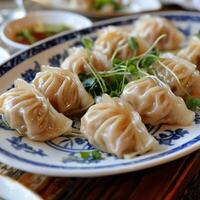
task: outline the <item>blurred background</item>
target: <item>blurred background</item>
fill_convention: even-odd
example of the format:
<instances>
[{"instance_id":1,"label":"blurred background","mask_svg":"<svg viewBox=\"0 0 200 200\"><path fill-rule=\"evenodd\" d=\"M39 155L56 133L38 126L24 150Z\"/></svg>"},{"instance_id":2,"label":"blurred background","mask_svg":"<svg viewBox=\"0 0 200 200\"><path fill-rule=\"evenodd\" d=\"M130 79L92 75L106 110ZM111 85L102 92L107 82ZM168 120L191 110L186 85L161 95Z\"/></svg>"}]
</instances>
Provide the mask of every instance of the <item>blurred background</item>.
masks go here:
<instances>
[{"instance_id":1,"label":"blurred background","mask_svg":"<svg viewBox=\"0 0 200 200\"><path fill-rule=\"evenodd\" d=\"M0 23L1 37L0 41L1 61L3 61L3 57L7 58L9 56L6 54L14 53L18 50L24 49L22 48L13 48L12 42L8 41L10 36L6 35L7 34L3 35L5 31L2 27L6 22L18 19L23 17L32 12L39 11L45 12L43 10L50 11L54 11L75 12L83 15L93 22L114 17L150 12L161 11L179 10L200 11L200 0L102 0L39 0L0 0ZM63 30L64 31L63 27L56 27L57 30ZM6 49L7 53L5 51L3 52L2 48ZM10 27L11 30L14 26ZM52 34L47 33L51 36ZM27 32L25 35L27 36Z\"/></svg>"}]
</instances>

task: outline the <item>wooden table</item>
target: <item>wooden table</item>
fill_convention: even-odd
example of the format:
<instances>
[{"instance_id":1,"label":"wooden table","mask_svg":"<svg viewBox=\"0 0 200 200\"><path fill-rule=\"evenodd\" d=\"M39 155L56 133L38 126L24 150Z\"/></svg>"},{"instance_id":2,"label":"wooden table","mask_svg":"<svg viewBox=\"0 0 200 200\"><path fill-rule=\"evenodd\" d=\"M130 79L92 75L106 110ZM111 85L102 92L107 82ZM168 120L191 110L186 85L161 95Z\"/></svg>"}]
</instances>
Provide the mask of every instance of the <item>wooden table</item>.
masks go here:
<instances>
[{"instance_id":1,"label":"wooden table","mask_svg":"<svg viewBox=\"0 0 200 200\"><path fill-rule=\"evenodd\" d=\"M200 167L200 150L185 157L169 163L156 167L136 172L119 175L96 178L64 178L50 177L28 173L0 164L0 174L4 174L17 180L29 188L37 193L46 200L67 200L65 199L79 200L83 199L92 200L96 199L101 200L107 199L112 200L147 200L171 200L178 199L187 200L190 195L190 186L193 180L199 179ZM200 195L197 191L197 196L189 198L192 200L200 199ZM166 8L163 10L173 10L179 7L171 7L170 8Z\"/></svg>"}]
</instances>

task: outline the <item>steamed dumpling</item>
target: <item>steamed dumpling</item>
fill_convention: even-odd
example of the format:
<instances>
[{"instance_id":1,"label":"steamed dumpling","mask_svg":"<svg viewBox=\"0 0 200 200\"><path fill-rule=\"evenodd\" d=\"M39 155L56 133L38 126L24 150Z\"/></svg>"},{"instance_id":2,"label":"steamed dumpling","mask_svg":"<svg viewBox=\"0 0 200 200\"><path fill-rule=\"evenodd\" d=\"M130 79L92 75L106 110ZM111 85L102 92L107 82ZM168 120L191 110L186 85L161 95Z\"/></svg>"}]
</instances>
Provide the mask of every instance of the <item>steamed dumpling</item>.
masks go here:
<instances>
[{"instance_id":1,"label":"steamed dumpling","mask_svg":"<svg viewBox=\"0 0 200 200\"><path fill-rule=\"evenodd\" d=\"M126 59L131 57L134 55L139 55L145 52L146 52L149 47L149 44L144 40L138 36L139 37L135 37L135 39L138 45L136 52L133 52L129 46L128 44L128 40L131 36L128 31L128 30L125 29L125 31L122 27L118 27L110 26L99 31L99 33L96 41L95 42L94 48L104 53L109 59L112 58L113 54L118 58L122 59Z\"/></svg>"},{"instance_id":2,"label":"steamed dumpling","mask_svg":"<svg viewBox=\"0 0 200 200\"><path fill-rule=\"evenodd\" d=\"M151 150L156 143L155 139L148 133L144 125L141 120L140 115L136 112L126 103L122 101L118 98L112 98L107 95L104 95L99 103L92 106L89 109L86 113L81 119L81 126L80 130L89 141L90 143L94 145L98 148L106 152L114 154L120 157L133 156L137 154L141 154Z\"/></svg>"},{"instance_id":3,"label":"steamed dumpling","mask_svg":"<svg viewBox=\"0 0 200 200\"><path fill-rule=\"evenodd\" d=\"M138 35L146 40L151 44L155 42L158 37L164 34L167 36L161 40L158 44L157 47L161 50L175 50L179 48L184 38L182 33L176 28L172 22L164 18L147 15L140 18L135 23L133 34Z\"/></svg>"},{"instance_id":4,"label":"steamed dumpling","mask_svg":"<svg viewBox=\"0 0 200 200\"><path fill-rule=\"evenodd\" d=\"M16 129L20 134L28 136L30 139L38 141L44 141L49 140L71 131L72 120L59 113L54 109L46 98L31 85L22 80L16 80L15 83L15 88L11 89L0 96L0 111L3 116L4 120L9 124L11 128Z\"/></svg>"},{"instance_id":5,"label":"steamed dumpling","mask_svg":"<svg viewBox=\"0 0 200 200\"><path fill-rule=\"evenodd\" d=\"M65 114L68 115L80 112L84 110L94 103L94 101L91 95L89 95L83 86L79 79L77 75L67 70L59 69L61 68L49 67L44 67L43 65L43 71L38 73L33 81L33 83L36 89L40 91L45 97L49 99L50 103L60 112Z\"/></svg>"},{"instance_id":6,"label":"steamed dumpling","mask_svg":"<svg viewBox=\"0 0 200 200\"><path fill-rule=\"evenodd\" d=\"M88 52L88 50L83 48L73 48L72 50L71 48L71 53L64 61L61 65L61 68L69 70L77 74L86 73L90 72L90 71L88 67L88 63L91 62L92 66L98 71L106 71L110 69L111 68L111 64L110 62L104 54L99 51L95 50L91 52Z\"/></svg>"},{"instance_id":7,"label":"steamed dumpling","mask_svg":"<svg viewBox=\"0 0 200 200\"><path fill-rule=\"evenodd\" d=\"M198 70L200 70L200 38L193 36L189 41L188 45L184 48L179 51L177 55L191 62L196 65Z\"/></svg>"},{"instance_id":8,"label":"steamed dumpling","mask_svg":"<svg viewBox=\"0 0 200 200\"><path fill-rule=\"evenodd\" d=\"M140 115L144 123L155 125L161 124L182 125L189 125L193 122L194 118L194 114L192 111L188 110L182 98L175 96L167 86L163 86L158 84L156 80L149 78L142 78L142 79L128 83L124 89L121 98L132 106Z\"/></svg>"},{"instance_id":9,"label":"steamed dumpling","mask_svg":"<svg viewBox=\"0 0 200 200\"><path fill-rule=\"evenodd\" d=\"M162 55L159 61L154 64L154 68L156 69L158 77L161 78L164 82L168 84L173 92L178 96L184 97L186 96L186 92L191 95L193 96L200 97L200 76L199 71L196 70L196 65L193 64L186 60L169 53ZM164 65L165 67L161 66ZM180 84L178 82L179 80Z\"/></svg>"}]
</instances>

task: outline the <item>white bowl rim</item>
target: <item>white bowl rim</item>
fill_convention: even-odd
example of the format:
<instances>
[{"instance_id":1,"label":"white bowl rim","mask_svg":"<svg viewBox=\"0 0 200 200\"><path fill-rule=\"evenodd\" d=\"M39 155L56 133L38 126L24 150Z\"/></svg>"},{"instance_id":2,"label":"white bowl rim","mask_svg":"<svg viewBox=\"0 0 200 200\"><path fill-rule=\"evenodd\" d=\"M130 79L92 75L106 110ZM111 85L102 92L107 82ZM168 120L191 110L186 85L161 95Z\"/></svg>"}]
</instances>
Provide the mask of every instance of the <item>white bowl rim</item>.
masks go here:
<instances>
[{"instance_id":1,"label":"white bowl rim","mask_svg":"<svg viewBox=\"0 0 200 200\"><path fill-rule=\"evenodd\" d=\"M24 192L29 194L30 195L36 200L42 200L42 197L41 197L33 191L31 190L27 187L14 179L13 179L10 177L0 174L0 180L1 180L6 183L9 183L6 185L12 185L16 187L20 190L22 190L19 192ZM5 186L6 184L2 186L1 184L1 187L4 187L6 190L7 186ZM15 195L14 193L13 195ZM11 195L10 197L12 197Z\"/></svg>"},{"instance_id":2,"label":"white bowl rim","mask_svg":"<svg viewBox=\"0 0 200 200\"><path fill-rule=\"evenodd\" d=\"M92 21L90 19L80 14L68 11L64 11L54 10L55 11L47 10L39 10L37 11L32 11L28 13L28 14L21 18L13 20L10 20L6 22L3 24L2 25L0 29L0 36L3 42L7 45L18 50L26 49L27 48L31 46L31 45L22 44L15 41L6 36L5 32L4 32L7 26L14 22L18 21L19 22L27 18L34 18L34 16L45 16L58 14L69 15L76 17L78 17L84 19L87 24L88 25L82 28L85 28L93 25ZM77 30L76 28L72 30L74 31ZM64 30L63 34L65 32ZM65 31L68 32L70 31ZM47 37L50 38L52 37Z\"/></svg>"}]
</instances>

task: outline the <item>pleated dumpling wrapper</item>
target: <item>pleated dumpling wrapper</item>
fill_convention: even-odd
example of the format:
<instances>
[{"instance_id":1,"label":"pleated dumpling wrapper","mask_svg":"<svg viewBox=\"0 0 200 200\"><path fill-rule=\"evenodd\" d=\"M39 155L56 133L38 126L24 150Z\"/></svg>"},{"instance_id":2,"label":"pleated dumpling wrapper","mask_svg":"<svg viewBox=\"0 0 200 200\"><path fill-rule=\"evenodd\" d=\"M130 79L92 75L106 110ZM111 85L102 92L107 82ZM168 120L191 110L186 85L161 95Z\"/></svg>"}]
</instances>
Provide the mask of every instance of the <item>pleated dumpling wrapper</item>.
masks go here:
<instances>
[{"instance_id":1,"label":"pleated dumpling wrapper","mask_svg":"<svg viewBox=\"0 0 200 200\"><path fill-rule=\"evenodd\" d=\"M200 72L196 69L196 65L193 64L187 60L184 59L174 55L170 53L166 53L166 54L161 55L160 59L152 65L156 71L158 77L170 86L171 90L178 96L184 97L190 95L194 97L200 98Z\"/></svg>"},{"instance_id":2,"label":"pleated dumpling wrapper","mask_svg":"<svg viewBox=\"0 0 200 200\"><path fill-rule=\"evenodd\" d=\"M137 20L134 25L133 32L134 35L138 35L146 40L151 44L153 44L159 36L164 35L165 35L165 38L164 38L158 43L157 48L161 50L175 50L179 48L180 48L184 38L183 34L178 30L172 22L164 18L155 16L145 15Z\"/></svg>"},{"instance_id":3,"label":"pleated dumpling wrapper","mask_svg":"<svg viewBox=\"0 0 200 200\"><path fill-rule=\"evenodd\" d=\"M132 157L139 154L142 154L154 148L154 146L157 146L157 143L153 136L148 133L145 126L142 122L139 114L130 107L127 103L122 101L118 98L112 98L104 93L100 102L90 107L86 113L81 119L81 127L80 129L84 136L88 139L91 144L104 151L109 153L114 154L121 158Z\"/></svg>"},{"instance_id":4,"label":"pleated dumpling wrapper","mask_svg":"<svg viewBox=\"0 0 200 200\"><path fill-rule=\"evenodd\" d=\"M177 55L180 57L181 57L191 62L196 65L198 70L200 71L200 36L195 36L191 37L186 47L180 50Z\"/></svg>"},{"instance_id":5,"label":"pleated dumpling wrapper","mask_svg":"<svg viewBox=\"0 0 200 200\"><path fill-rule=\"evenodd\" d=\"M38 141L46 141L67 133L72 130L71 126L73 122L71 120L55 110L44 96L31 85L20 79L15 80L15 88L11 89L4 93L0 97L0 111L3 116L3 119L8 123L10 127L17 130L20 134L28 136L30 139Z\"/></svg>"},{"instance_id":6,"label":"pleated dumpling wrapper","mask_svg":"<svg viewBox=\"0 0 200 200\"><path fill-rule=\"evenodd\" d=\"M100 30L94 45L94 49L96 49L104 53L110 60L113 56L114 57L121 59L127 59L134 56L142 54L147 51L150 46L148 42L138 36L134 37L134 41L137 45L137 47L135 51L132 50L129 45L128 41L132 36L130 35L130 31L129 31L122 27L110 26Z\"/></svg>"},{"instance_id":7,"label":"pleated dumpling wrapper","mask_svg":"<svg viewBox=\"0 0 200 200\"><path fill-rule=\"evenodd\" d=\"M56 67L42 66L42 72L37 73L36 77L33 81L33 83L36 89L40 91L46 98L48 98L50 102L58 111L67 115L71 115L74 114L79 113L86 109L94 103L93 97L86 91L78 77L77 74L70 72L72 71L62 69Z\"/></svg>"},{"instance_id":8,"label":"pleated dumpling wrapper","mask_svg":"<svg viewBox=\"0 0 200 200\"><path fill-rule=\"evenodd\" d=\"M132 106L140 115L144 123L154 125L162 124L179 125L188 126L186 125L191 125L194 119L195 114L187 108L182 98L174 95L168 86L164 84L156 78L149 78L145 77L136 81L131 82L126 85L121 96L121 98Z\"/></svg>"},{"instance_id":9,"label":"pleated dumpling wrapper","mask_svg":"<svg viewBox=\"0 0 200 200\"><path fill-rule=\"evenodd\" d=\"M65 59L61 65L61 68L69 70L77 74L88 73L90 73L90 69L89 69L88 65L92 65L97 71L106 71L110 69L111 69L111 63L104 54L97 50L89 51L87 49L81 48L72 48L69 56Z\"/></svg>"}]
</instances>

